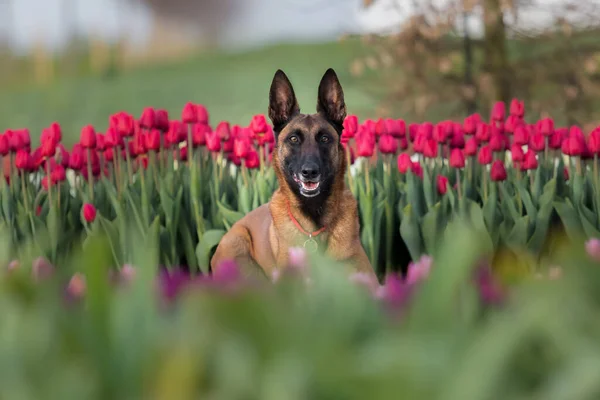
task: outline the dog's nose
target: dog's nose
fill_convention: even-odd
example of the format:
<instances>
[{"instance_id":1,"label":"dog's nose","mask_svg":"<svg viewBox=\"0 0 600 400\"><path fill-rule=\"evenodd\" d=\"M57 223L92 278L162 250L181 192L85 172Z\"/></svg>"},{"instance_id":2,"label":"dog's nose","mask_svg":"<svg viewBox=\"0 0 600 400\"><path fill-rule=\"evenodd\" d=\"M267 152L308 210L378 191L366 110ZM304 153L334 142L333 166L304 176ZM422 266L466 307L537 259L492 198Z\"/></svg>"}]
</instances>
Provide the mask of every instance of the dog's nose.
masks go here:
<instances>
[{"instance_id":1,"label":"dog's nose","mask_svg":"<svg viewBox=\"0 0 600 400\"><path fill-rule=\"evenodd\" d=\"M320 174L320 170L318 165L316 163L312 162L308 162L304 164L303 165L301 171L302 177L305 179L309 180L313 180L317 178Z\"/></svg>"}]
</instances>

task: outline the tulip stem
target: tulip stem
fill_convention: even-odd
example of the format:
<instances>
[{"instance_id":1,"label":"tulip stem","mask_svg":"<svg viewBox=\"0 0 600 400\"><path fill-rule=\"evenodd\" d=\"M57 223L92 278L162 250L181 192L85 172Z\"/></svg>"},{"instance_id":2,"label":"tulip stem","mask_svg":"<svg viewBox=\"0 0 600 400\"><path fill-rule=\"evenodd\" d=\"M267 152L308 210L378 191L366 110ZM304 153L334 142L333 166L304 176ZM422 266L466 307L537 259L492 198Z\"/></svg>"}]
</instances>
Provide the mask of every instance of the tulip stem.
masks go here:
<instances>
[{"instance_id":1,"label":"tulip stem","mask_svg":"<svg viewBox=\"0 0 600 400\"><path fill-rule=\"evenodd\" d=\"M487 201L488 197L487 175L487 168L484 166L483 165L482 172L482 182L484 197L484 202Z\"/></svg>"},{"instance_id":2,"label":"tulip stem","mask_svg":"<svg viewBox=\"0 0 600 400\"><path fill-rule=\"evenodd\" d=\"M456 180L458 196L458 200L460 201L462 197L461 183L460 178L460 173L458 168L456 168L455 171L456 176Z\"/></svg>"},{"instance_id":3,"label":"tulip stem","mask_svg":"<svg viewBox=\"0 0 600 400\"><path fill-rule=\"evenodd\" d=\"M353 184L351 170L351 155L349 146L347 146L345 150L347 169L348 179L349 185L351 189L353 188Z\"/></svg>"},{"instance_id":4,"label":"tulip stem","mask_svg":"<svg viewBox=\"0 0 600 400\"><path fill-rule=\"evenodd\" d=\"M193 152L192 131L192 124L188 124L188 145L187 143L188 149L188 155L187 160L188 168L191 168L193 164Z\"/></svg>"},{"instance_id":5,"label":"tulip stem","mask_svg":"<svg viewBox=\"0 0 600 400\"><path fill-rule=\"evenodd\" d=\"M52 185L51 178L50 163L48 162L46 162L46 169L48 184L48 196L50 204L51 207L52 201ZM89 161L89 156L88 158L88 163Z\"/></svg>"},{"instance_id":6,"label":"tulip stem","mask_svg":"<svg viewBox=\"0 0 600 400\"><path fill-rule=\"evenodd\" d=\"M93 177L91 161L91 149L87 148L87 161L88 183L88 192L89 190L90 201L94 201L93 181ZM50 192L50 173L48 168L49 190Z\"/></svg>"},{"instance_id":7,"label":"tulip stem","mask_svg":"<svg viewBox=\"0 0 600 400\"><path fill-rule=\"evenodd\" d=\"M25 176L25 172L21 173L21 181L22 191L25 205L25 209L28 213L29 211L29 204L26 186Z\"/></svg>"},{"instance_id":8,"label":"tulip stem","mask_svg":"<svg viewBox=\"0 0 600 400\"><path fill-rule=\"evenodd\" d=\"M118 151L117 154L113 154L113 164L114 166L113 171L113 175L115 180L119 201L121 197L121 175L118 160L118 156L119 158Z\"/></svg>"},{"instance_id":9,"label":"tulip stem","mask_svg":"<svg viewBox=\"0 0 600 400\"><path fill-rule=\"evenodd\" d=\"M265 154L263 146L259 146L259 155L260 171L260 175L263 176L264 170L264 161L265 159L264 154Z\"/></svg>"},{"instance_id":10,"label":"tulip stem","mask_svg":"<svg viewBox=\"0 0 600 400\"><path fill-rule=\"evenodd\" d=\"M132 169L131 157L130 159L128 140L129 139L125 138L125 151L127 167L128 177L130 186L133 182Z\"/></svg>"}]
</instances>

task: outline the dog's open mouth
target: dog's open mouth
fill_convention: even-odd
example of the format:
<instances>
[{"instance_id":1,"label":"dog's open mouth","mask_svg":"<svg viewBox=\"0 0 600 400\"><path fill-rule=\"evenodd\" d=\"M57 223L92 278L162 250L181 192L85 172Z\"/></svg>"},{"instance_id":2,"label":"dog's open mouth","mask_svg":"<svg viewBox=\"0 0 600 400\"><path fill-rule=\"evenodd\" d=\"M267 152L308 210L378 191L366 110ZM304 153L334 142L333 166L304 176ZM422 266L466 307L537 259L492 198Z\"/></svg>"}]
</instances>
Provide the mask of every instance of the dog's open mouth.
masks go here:
<instances>
[{"instance_id":1,"label":"dog's open mouth","mask_svg":"<svg viewBox=\"0 0 600 400\"><path fill-rule=\"evenodd\" d=\"M313 182L309 181L305 181L298 178L299 177L294 177L294 180L298 183L300 190L301 194L306 197L313 197L319 194L320 190L319 191L320 185L320 181Z\"/></svg>"}]
</instances>

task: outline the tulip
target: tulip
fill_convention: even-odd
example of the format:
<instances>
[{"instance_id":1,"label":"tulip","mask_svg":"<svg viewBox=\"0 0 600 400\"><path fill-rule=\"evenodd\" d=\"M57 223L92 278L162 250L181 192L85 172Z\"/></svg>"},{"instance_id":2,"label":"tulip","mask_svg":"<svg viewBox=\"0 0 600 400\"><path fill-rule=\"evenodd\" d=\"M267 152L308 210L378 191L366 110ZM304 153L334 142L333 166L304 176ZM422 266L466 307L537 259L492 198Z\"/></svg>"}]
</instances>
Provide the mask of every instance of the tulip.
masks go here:
<instances>
[{"instance_id":1,"label":"tulip","mask_svg":"<svg viewBox=\"0 0 600 400\"><path fill-rule=\"evenodd\" d=\"M407 172L408 170L412 168L412 161L409 154L407 153L402 153L398 156L397 163L399 172L403 174Z\"/></svg>"},{"instance_id":2,"label":"tulip","mask_svg":"<svg viewBox=\"0 0 600 400\"><path fill-rule=\"evenodd\" d=\"M16 168L23 171L28 170L30 166L31 160L30 154L24 149L19 149L16 154L15 163Z\"/></svg>"},{"instance_id":3,"label":"tulip","mask_svg":"<svg viewBox=\"0 0 600 400\"><path fill-rule=\"evenodd\" d=\"M459 169L465 167L465 158L463 153L464 152L459 149L453 149L451 152L449 163L450 167Z\"/></svg>"},{"instance_id":4,"label":"tulip","mask_svg":"<svg viewBox=\"0 0 600 400\"><path fill-rule=\"evenodd\" d=\"M250 124L250 128L254 134L258 134L257 135L266 133L268 129L268 124L266 119L264 115L255 115L252 119Z\"/></svg>"},{"instance_id":5,"label":"tulip","mask_svg":"<svg viewBox=\"0 0 600 400\"><path fill-rule=\"evenodd\" d=\"M183 123L188 124L193 124L198 122L198 116L197 109L196 105L190 102L188 102L183 107L181 119Z\"/></svg>"},{"instance_id":6,"label":"tulip","mask_svg":"<svg viewBox=\"0 0 600 400\"><path fill-rule=\"evenodd\" d=\"M491 148L487 145L482 147L481 146L478 156L478 162L482 165L488 165L492 163L493 158Z\"/></svg>"},{"instance_id":7,"label":"tulip","mask_svg":"<svg viewBox=\"0 0 600 400\"><path fill-rule=\"evenodd\" d=\"M81 132L80 141L82 148L88 149L92 149L96 148L96 134L94 129L93 126L89 125L83 128Z\"/></svg>"},{"instance_id":8,"label":"tulip","mask_svg":"<svg viewBox=\"0 0 600 400\"><path fill-rule=\"evenodd\" d=\"M398 143L394 137L390 134L384 134L380 137L379 142L379 149L381 153L386 154L394 154L397 152L398 148Z\"/></svg>"},{"instance_id":9,"label":"tulip","mask_svg":"<svg viewBox=\"0 0 600 400\"><path fill-rule=\"evenodd\" d=\"M475 156L477 153L479 148L477 139L474 137L472 137L466 141L464 152L465 150L465 155L471 157L471 156Z\"/></svg>"},{"instance_id":10,"label":"tulip","mask_svg":"<svg viewBox=\"0 0 600 400\"><path fill-rule=\"evenodd\" d=\"M247 156L251 149L251 145L250 140L249 138L238 138L234 139L234 146L233 153L236 157L240 158L244 158Z\"/></svg>"},{"instance_id":11,"label":"tulip","mask_svg":"<svg viewBox=\"0 0 600 400\"><path fill-rule=\"evenodd\" d=\"M383 135L388 134L387 127L385 120L381 119L380 119L376 122L375 127L375 133L377 137L379 137Z\"/></svg>"},{"instance_id":12,"label":"tulip","mask_svg":"<svg viewBox=\"0 0 600 400\"><path fill-rule=\"evenodd\" d=\"M227 122L223 121L218 124L215 131L219 140L228 140L231 135L231 131L230 124Z\"/></svg>"},{"instance_id":13,"label":"tulip","mask_svg":"<svg viewBox=\"0 0 600 400\"><path fill-rule=\"evenodd\" d=\"M404 120L400 119L397 120L393 119L386 119L386 123L387 131L390 134L395 138L404 138L406 135L406 124Z\"/></svg>"},{"instance_id":14,"label":"tulip","mask_svg":"<svg viewBox=\"0 0 600 400\"><path fill-rule=\"evenodd\" d=\"M545 150L546 146L546 141L545 137L542 133L538 132L537 132L530 136L530 140L529 147L533 150L537 152L541 152Z\"/></svg>"},{"instance_id":15,"label":"tulip","mask_svg":"<svg viewBox=\"0 0 600 400\"><path fill-rule=\"evenodd\" d=\"M373 156L375 147L375 142L365 137L356 137L357 156L362 157L368 158Z\"/></svg>"},{"instance_id":16,"label":"tulip","mask_svg":"<svg viewBox=\"0 0 600 400\"><path fill-rule=\"evenodd\" d=\"M169 127L169 116L167 111L163 109L159 109L155 110L155 122L154 127L159 130L159 131L164 132L168 131Z\"/></svg>"},{"instance_id":17,"label":"tulip","mask_svg":"<svg viewBox=\"0 0 600 400\"><path fill-rule=\"evenodd\" d=\"M436 158L438 154L438 146L437 142L433 139L429 139L425 141L425 145L423 151L423 155L428 158Z\"/></svg>"},{"instance_id":18,"label":"tulip","mask_svg":"<svg viewBox=\"0 0 600 400\"><path fill-rule=\"evenodd\" d=\"M587 144L588 148L593 155L600 155L600 129L594 129L590 134L588 138L588 142Z\"/></svg>"},{"instance_id":19,"label":"tulip","mask_svg":"<svg viewBox=\"0 0 600 400\"><path fill-rule=\"evenodd\" d=\"M499 122L504 121L505 117L505 103L501 101L497 101L493 106L492 111L492 120L495 122Z\"/></svg>"},{"instance_id":20,"label":"tulip","mask_svg":"<svg viewBox=\"0 0 600 400\"><path fill-rule=\"evenodd\" d=\"M532 150L528 150L526 154L525 155L523 163L523 169L526 170L533 170L537 168L538 167L538 163L536 153Z\"/></svg>"},{"instance_id":21,"label":"tulip","mask_svg":"<svg viewBox=\"0 0 600 400\"><path fill-rule=\"evenodd\" d=\"M208 126L204 124L196 124L193 126L192 139L192 143L194 147L198 147L205 146L206 144L206 136L209 131L210 133L210 130Z\"/></svg>"},{"instance_id":22,"label":"tulip","mask_svg":"<svg viewBox=\"0 0 600 400\"><path fill-rule=\"evenodd\" d=\"M525 111L524 106L524 102L522 102L517 99L513 99L510 104L510 115L513 116L523 119Z\"/></svg>"},{"instance_id":23,"label":"tulip","mask_svg":"<svg viewBox=\"0 0 600 400\"><path fill-rule=\"evenodd\" d=\"M491 134L491 126L485 123L480 123L477 128L477 130L475 134L475 136L479 142L487 142L490 140Z\"/></svg>"},{"instance_id":24,"label":"tulip","mask_svg":"<svg viewBox=\"0 0 600 400\"><path fill-rule=\"evenodd\" d=\"M244 161L246 168L251 169L256 169L260 167L260 159L259 155L255 150L251 150L247 155Z\"/></svg>"},{"instance_id":25,"label":"tulip","mask_svg":"<svg viewBox=\"0 0 600 400\"><path fill-rule=\"evenodd\" d=\"M87 203L85 203L82 208L82 213L83 217L87 223L92 223L96 219L97 211L93 204Z\"/></svg>"},{"instance_id":26,"label":"tulip","mask_svg":"<svg viewBox=\"0 0 600 400\"><path fill-rule=\"evenodd\" d=\"M545 136L551 136L554 132L554 121L550 118L546 118L540 121L540 133Z\"/></svg>"},{"instance_id":27,"label":"tulip","mask_svg":"<svg viewBox=\"0 0 600 400\"><path fill-rule=\"evenodd\" d=\"M523 162L525 157L524 154L522 147L516 144L514 144L511 148L511 157L513 162L515 163L519 163Z\"/></svg>"},{"instance_id":28,"label":"tulip","mask_svg":"<svg viewBox=\"0 0 600 400\"><path fill-rule=\"evenodd\" d=\"M156 112L154 108L150 107L146 107L143 111L139 121L141 127L148 129L152 129L156 127Z\"/></svg>"},{"instance_id":29,"label":"tulip","mask_svg":"<svg viewBox=\"0 0 600 400\"><path fill-rule=\"evenodd\" d=\"M502 181L506 180L507 176L507 173L504 165L502 161L501 160L497 160L493 162L490 172L490 175L491 179L495 182Z\"/></svg>"},{"instance_id":30,"label":"tulip","mask_svg":"<svg viewBox=\"0 0 600 400\"><path fill-rule=\"evenodd\" d=\"M345 134L350 135L350 138L354 136L358 129L358 119L356 115L348 115L345 119L343 123L344 130Z\"/></svg>"},{"instance_id":31,"label":"tulip","mask_svg":"<svg viewBox=\"0 0 600 400\"><path fill-rule=\"evenodd\" d=\"M442 195L446 194L449 182L448 178L442 175L438 175L437 178L437 189L439 194Z\"/></svg>"},{"instance_id":32,"label":"tulip","mask_svg":"<svg viewBox=\"0 0 600 400\"><path fill-rule=\"evenodd\" d=\"M3 134L1 135L0 136L0 156L4 156L8 155L9 151L9 145L8 138Z\"/></svg>"}]
</instances>

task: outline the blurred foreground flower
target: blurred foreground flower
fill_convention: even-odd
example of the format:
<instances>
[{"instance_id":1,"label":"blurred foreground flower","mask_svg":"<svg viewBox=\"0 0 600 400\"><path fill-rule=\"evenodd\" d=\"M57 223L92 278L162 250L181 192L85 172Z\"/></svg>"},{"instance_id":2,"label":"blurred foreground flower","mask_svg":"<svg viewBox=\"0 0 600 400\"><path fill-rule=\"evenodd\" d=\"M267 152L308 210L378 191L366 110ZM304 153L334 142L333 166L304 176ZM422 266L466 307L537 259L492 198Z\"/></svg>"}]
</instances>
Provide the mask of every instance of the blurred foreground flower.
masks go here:
<instances>
[{"instance_id":1,"label":"blurred foreground flower","mask_svg":"<svg viewBox=\"0 0 600 400\"><path fill-rule=\"evenodd\" d=\"M585 243L585 248L589 256L596 261L600 262L600 239L596 238L592 238Z\"/></svg>"}]
</instances>

